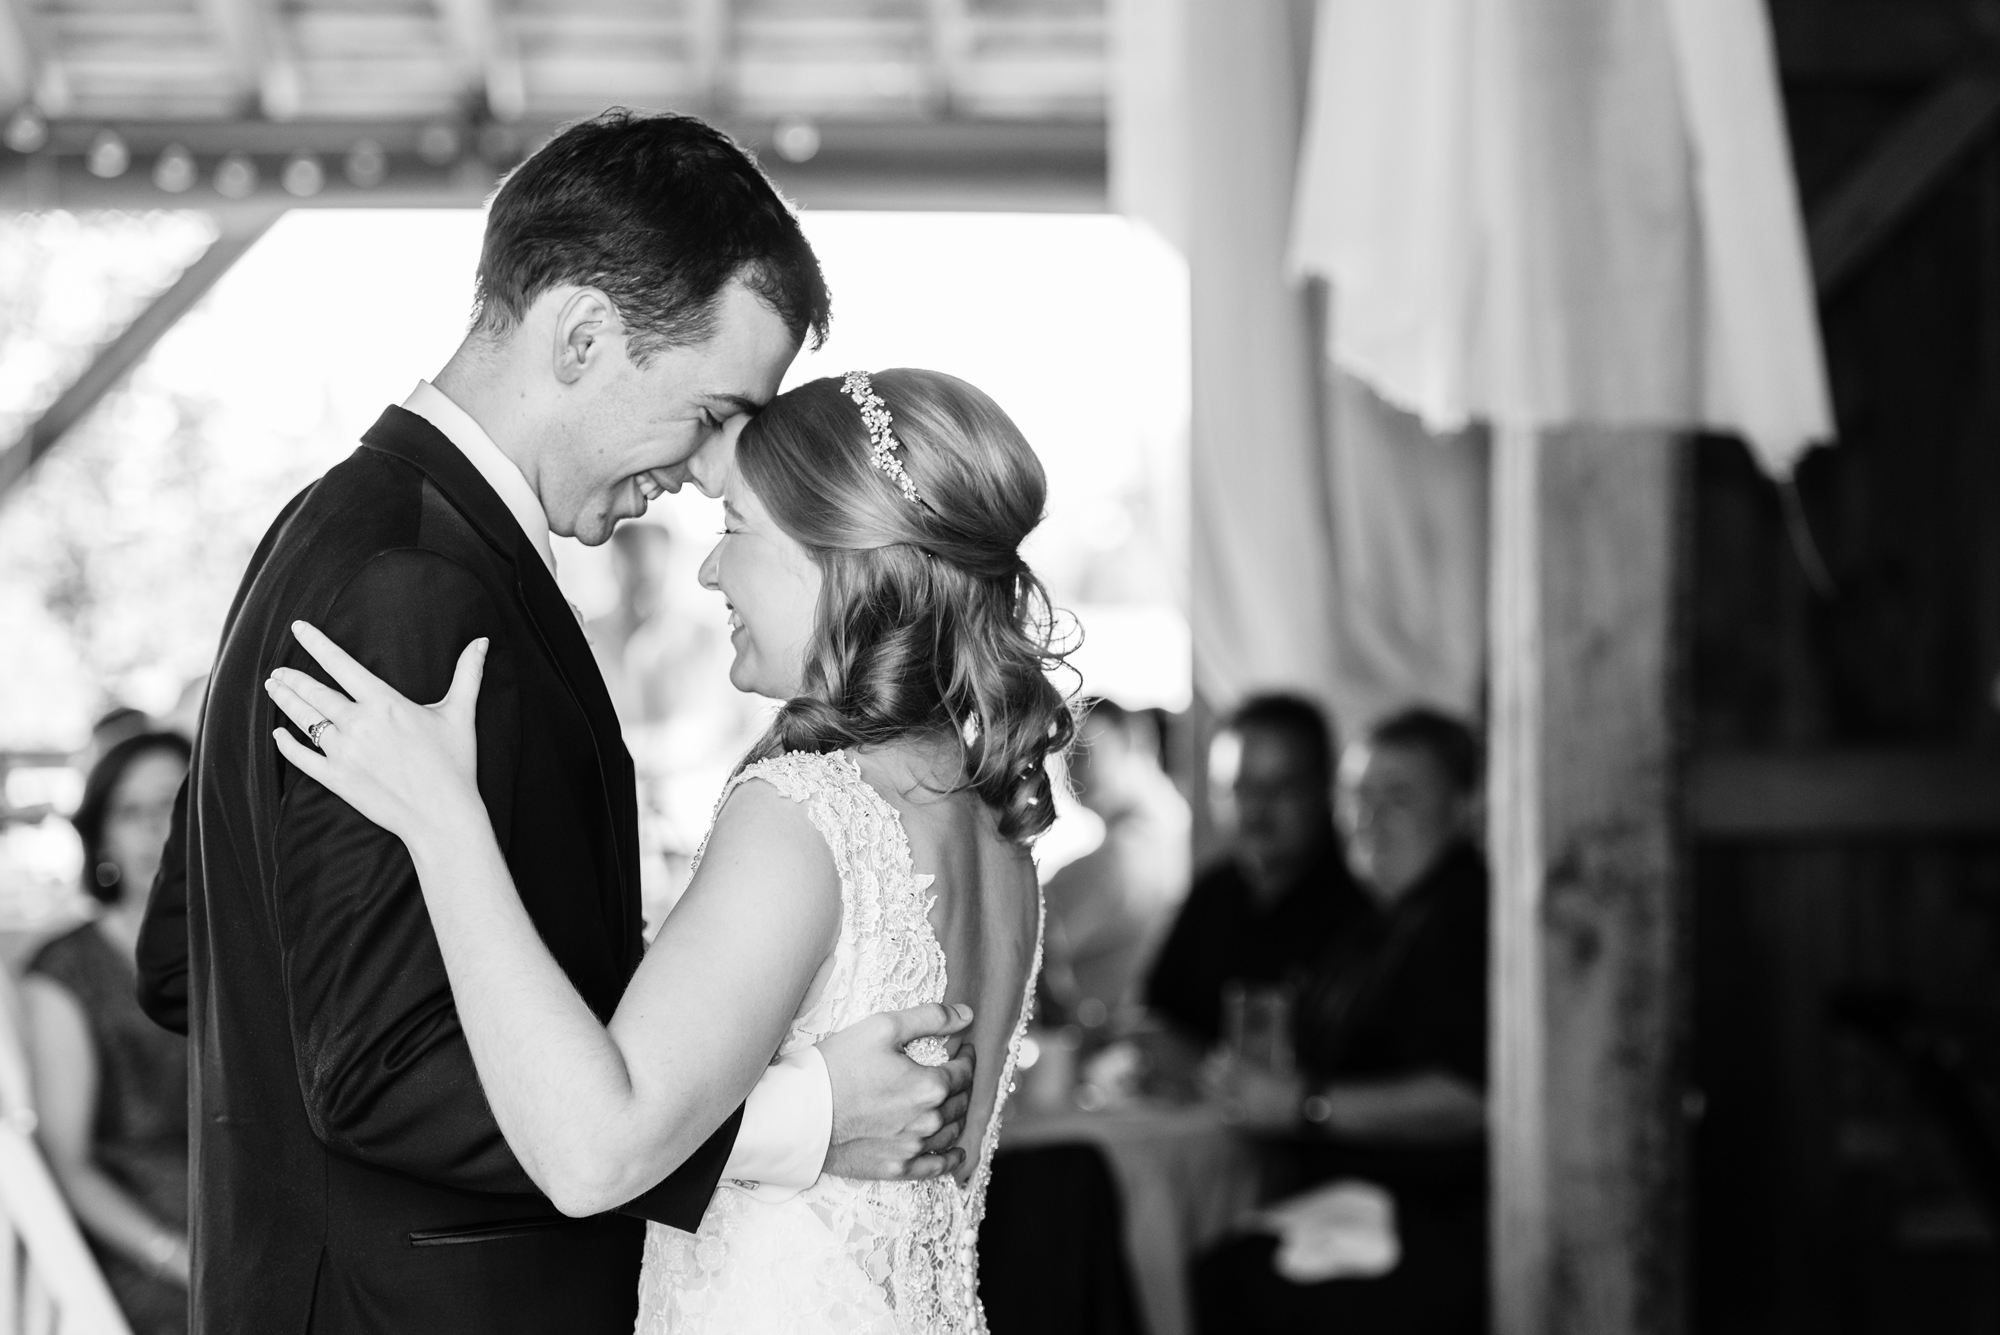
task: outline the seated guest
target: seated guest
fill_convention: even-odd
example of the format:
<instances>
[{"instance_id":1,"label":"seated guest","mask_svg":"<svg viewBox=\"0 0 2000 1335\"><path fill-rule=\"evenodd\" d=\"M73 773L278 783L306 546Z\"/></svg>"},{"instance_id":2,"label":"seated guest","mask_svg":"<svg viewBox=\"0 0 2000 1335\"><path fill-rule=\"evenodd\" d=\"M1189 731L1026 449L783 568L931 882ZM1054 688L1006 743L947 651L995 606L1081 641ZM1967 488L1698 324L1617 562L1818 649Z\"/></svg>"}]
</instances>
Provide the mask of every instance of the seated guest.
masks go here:
<instances>
[{"instance_id":1,"label":"seated guest","mask_svg":"<svg viewBox=\"0 0 2000 1335\"><path fill-rule=\"evenodd\" d=\"M1236 1238L1208 1256L1198 1273L1203 1335L1319 1328L1414 1335L1475 1332L1483 1328L1485 1288L1485 1122L1488 881L1484 861L1473 840L1478 768L1477 744L1467 727L1431 710L1411 710L1384 721L1343 758L1339 799L1351 865L1376 906L1364 926L1331 948L1294 1014L1298 1075L1275 1074L1244 1066L1217 1070L1216 1083L1247 1124L1292 1138L1298 1186L1358 1175L1380 1183L1393 1195L1402 1258L1380 1278L1296 1282L1275 1270L1276 1238Z\"/></svg>"},{"instance_id":2,"label":"seated guest","mask_svg":"<svg viewBox=\"0 0 2000 1335\"><path fill-rule=\"evenodd\" d=\"M1149 974L1145 998L1150 1010L1187 1043L1204 1052L1223 1038L1224 993L1233 985L1264 989L1295 983L1366 908L1343 863L1332 807L1333 747L1330 728L1318 707L1296 696L1267 695L1250 698L1232 717L1225 736L1234 740L1237 759L1231 782L1237 824L1231 854L1196 880Z\"/></svg>"},{"instance_id":3,"label":"seated guest","mask_svg":"<svg viewBox=\"0 0 2000 1335\"><path fill-rule=\"evenodd\" d=\"M1135 1002L1143 972L1187 890L1190 871L1190 816L1188 805L1161 766L1159 734L1149 714L1128 712L1110 700L1096 701L1082 721L1069 769L1079 802L1103 820L1106 834L1098 848L1057 871L1046 886L1047 920L1044 967L1044 1023L1076 1023L1089 1031L1103 1028Z\"/></svg>"},{"instance_id":4,"label":"seated guest","mask_svg":"<svg viewBox=\"0 0 2000 1335\"><path fill-rule=\"evenodd\" d=\"M138 931L168 834L175 797L188 767L191 747L178 733L144 732L112 745L92 768L74 823L85 848L83 887L104 906L94 919L43 946L30 963L23 985L42 1147L136 1335L175 1335L188 1329L188 1089L186 1040L159 1028L138 1009L134 955Z\"/></svg>"}]
</instances>

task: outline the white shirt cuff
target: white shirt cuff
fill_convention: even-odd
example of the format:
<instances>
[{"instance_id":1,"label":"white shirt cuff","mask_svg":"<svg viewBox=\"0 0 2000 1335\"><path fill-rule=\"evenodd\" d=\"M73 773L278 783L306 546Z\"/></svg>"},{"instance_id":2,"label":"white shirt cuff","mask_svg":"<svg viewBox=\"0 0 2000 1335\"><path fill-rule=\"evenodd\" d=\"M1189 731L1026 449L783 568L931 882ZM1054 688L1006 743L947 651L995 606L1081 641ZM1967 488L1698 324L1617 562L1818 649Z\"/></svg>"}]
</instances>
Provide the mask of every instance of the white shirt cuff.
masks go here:
<instances>
[{"instance_id":1,"label":"white shirt cuff","mask_svg":"<svg viewBox=\"0 0 2000 1335\"><path fill-rule=\"evenodd\" d=\"M829 1148L832 1124L832 1099L829 1074L818 1048L807 1046L771 1064L749 1096L732 1152L723 1170L723 1178L767 1203L786 1200L818 1180Z\"/></svg>"}]
</instances>

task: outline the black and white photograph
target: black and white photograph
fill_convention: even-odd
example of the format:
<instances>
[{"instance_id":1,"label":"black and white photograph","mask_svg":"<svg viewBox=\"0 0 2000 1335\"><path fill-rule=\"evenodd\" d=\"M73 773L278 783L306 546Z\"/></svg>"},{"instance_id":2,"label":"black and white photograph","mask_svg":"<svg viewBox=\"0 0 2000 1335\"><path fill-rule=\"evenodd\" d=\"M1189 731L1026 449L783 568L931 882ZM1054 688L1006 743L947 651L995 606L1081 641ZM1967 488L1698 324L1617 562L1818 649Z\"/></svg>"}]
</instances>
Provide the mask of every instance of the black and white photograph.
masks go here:
<instances>
[{"instance_id":1,"label":"black and white photograph","mask_svg":"<svg viewBox=\"0 0 2000 1335\"><path fill-rule=\"evenodd\" d=\"M2000 1325L2000 5L1993 0L0 0L0 1335L1984 1335Z\"/></svg>"}]
</instances>

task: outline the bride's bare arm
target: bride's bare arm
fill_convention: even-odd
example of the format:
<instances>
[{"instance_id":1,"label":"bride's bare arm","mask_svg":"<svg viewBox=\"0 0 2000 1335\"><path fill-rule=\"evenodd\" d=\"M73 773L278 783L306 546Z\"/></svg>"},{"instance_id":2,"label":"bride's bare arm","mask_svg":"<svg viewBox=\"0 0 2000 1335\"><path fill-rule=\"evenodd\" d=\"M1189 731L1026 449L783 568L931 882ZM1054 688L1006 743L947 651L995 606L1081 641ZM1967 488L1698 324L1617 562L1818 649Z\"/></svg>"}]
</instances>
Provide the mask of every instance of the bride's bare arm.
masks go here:
<instances>
[{"instance_id":1,"label":"bride's bare arm","mask_svg":"<svg viewBox=\"0 0 2000 1335\"><path fill-rule=\"evenodd\" d=\"M470 1048L497 1121L524 1168L561 1211L575 1216L597 1213L631 1200L681 1164L748 1093L776 1049L838 931L839 889L829 852L798 807L765 785L752 783L734 793L718 820L704 865L638 970L608 1027L601 1025L545 950L519 900L484 813L456 802L405 837L425 892Z\"/></svg>"},{"instance_id":2,"label":"bride's bare arm","mask_svg":"<svg viewBox=\"0 0 2000 1335\"><path fill-rule=\"evenodd\" d=\"M469 1046L497 1121L524 1168L561 1210L591 1214L629 1201L678 1166L750 1091L768 1062L838 932L839 889L830 853L801 810L761 782L740 787L718 819L703 867L633 979L608 1027L591 1012L547 951L516 892L475 785L476 738L471 727L485 646L469 645L445 701L425 708L405 700L309 625L297 624L298 639L354 698L284 668L266 686L283 711L305 731L326 718L316 752L279 729L276 744L301 770L403 840L418 872ZM952 1168L959 1151L943 1149L962 1113L971 1060L927 1072L900 1056L900 1045L921 1033L960 1030L969 1019L932 1007L869 1019L820 1045L833 1083L836 1143L827 1168L867 1176L927 1176ZM853 1055L834 1053L844 1035Z\"/></svg>"}]
</instances>

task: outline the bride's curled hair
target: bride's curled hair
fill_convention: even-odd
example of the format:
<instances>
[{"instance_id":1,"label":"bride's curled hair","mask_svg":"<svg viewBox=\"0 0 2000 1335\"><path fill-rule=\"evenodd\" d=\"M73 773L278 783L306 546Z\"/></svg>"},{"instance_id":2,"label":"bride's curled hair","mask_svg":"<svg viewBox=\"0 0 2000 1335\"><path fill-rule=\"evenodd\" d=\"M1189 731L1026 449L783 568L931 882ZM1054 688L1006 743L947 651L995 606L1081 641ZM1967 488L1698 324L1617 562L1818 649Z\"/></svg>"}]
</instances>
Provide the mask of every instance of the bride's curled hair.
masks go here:
<instances>
[{"instance_id":1,"label":"bride's curled hair","mask_svg":"<svg viewBox=\"0 0 2000 1335\"><path fill-rule=\"evenodd\" d=\"M913 503L871 462L869 433L858 408L836 377L813 381L783 394L747 424L737 445L736 466L778 525L808 549L824 574L799 695L786 702L745 763L790 750L822 752L922 735L952 739L962 751L959 787L976 792L996 813L1003 837L1024 841L1046 829L1054 817L1048 758L1068 745L1075 729L1067 703L1046 675L1063 657L1045 587L1019 556L1019 545L1042 519L1047 484L1041 464L1014 423L987 395L960 379L930 370L895 369L872 376L873 389L893 415L898 458L922 498Z\"/></svg>"}]
</instances>

